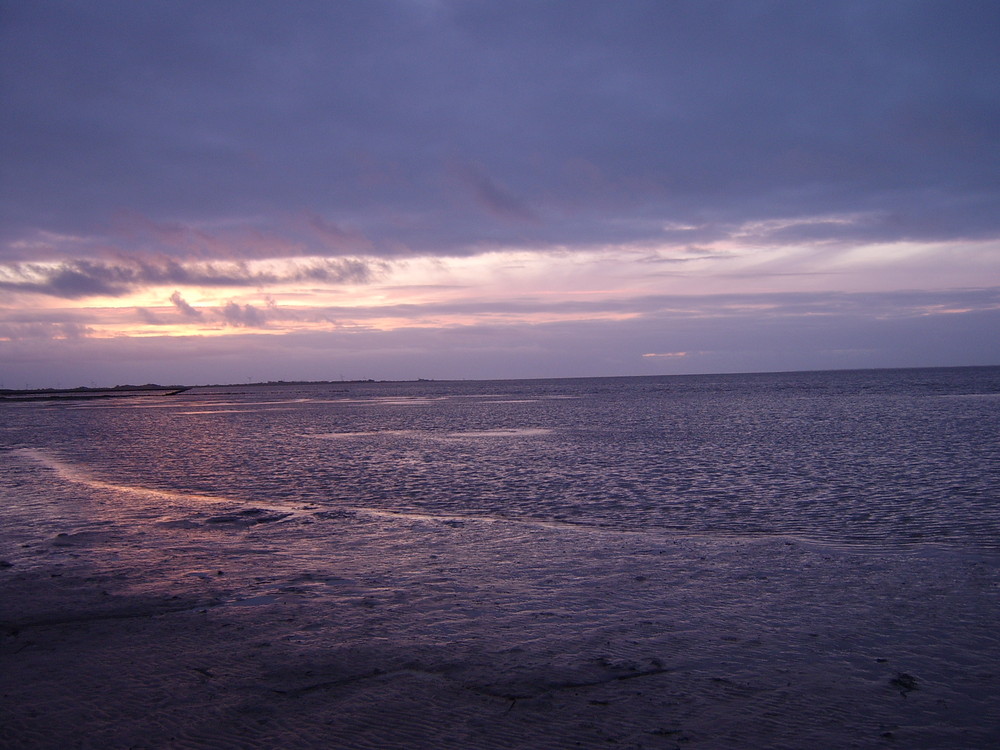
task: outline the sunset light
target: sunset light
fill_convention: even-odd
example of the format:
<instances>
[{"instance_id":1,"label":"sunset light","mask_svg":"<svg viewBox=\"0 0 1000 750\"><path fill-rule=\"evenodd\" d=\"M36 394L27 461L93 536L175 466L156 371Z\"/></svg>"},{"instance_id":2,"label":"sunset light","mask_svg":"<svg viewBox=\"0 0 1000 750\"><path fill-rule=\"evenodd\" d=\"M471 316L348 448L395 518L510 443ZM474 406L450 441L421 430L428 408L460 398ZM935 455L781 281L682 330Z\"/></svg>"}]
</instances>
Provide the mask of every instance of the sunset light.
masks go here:
<instances>
[{"instance_id":1,"label":"sunset light","mask_svg":"<svg viewBox=\"0 0 1000 750\"><path fill-rule=\"evenodd\" d=\"M752 750L852 748L930 750L1000 747L1000 0L0 0L0 748L312 750Z\"/></svg>"},{"instance_id":2,"label":"sunset light","mask_svg":"<svg viewBox=\"0 0 1000 750\"><path fill-rule=\"evenodd\" d=\"M371 7L319 6L314 24L309 13L207 10L196 20L169 4L150 13L164 22L148 29L139 9L124 9L115 17L135 34L115 35L104 21L108 8L67 5L55 16L23 4L7 7L2 50L6 107L0 259L0 365L9 380L46 385L56 370L75 369L83 379L195 382L228 377L221 364L206 370L201 339L233 347L226 359L238 379L377 375L383 378L596 375L991 363L1000 355L991 332L1000 327L1000 211L990 163L996 159L994 45L965 38L961 52L941 43L935 21L893 6L854 15L836 10L784 14L775 29L750 13L708 35L684 30L707 10L630 9L605 37L597 25L512 28L477 24L471 5L393 1ZM799 39L793 61L755 40L773 35ZM189 49L205 66L196 70L161 49ZM361 49L342 36L354 21L369 30Z\"/></svg>"}]
</instances>

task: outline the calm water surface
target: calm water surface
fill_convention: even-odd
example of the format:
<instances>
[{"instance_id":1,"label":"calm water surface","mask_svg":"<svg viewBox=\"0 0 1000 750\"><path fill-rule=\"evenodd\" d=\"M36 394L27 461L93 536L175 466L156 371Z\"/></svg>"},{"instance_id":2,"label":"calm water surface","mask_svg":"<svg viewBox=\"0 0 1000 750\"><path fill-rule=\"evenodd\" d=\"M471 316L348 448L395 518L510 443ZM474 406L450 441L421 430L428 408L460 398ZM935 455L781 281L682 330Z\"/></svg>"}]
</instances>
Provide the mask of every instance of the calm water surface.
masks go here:
<instances>
[{"instance_id":1,"label":"calm water surface","mask_svg":"<svg viewBox=\"0 0 1000 750\"><path fill-rule=\"evenodd\" d=\"M52 482L85 481L124 491L140 489L218 496L249 503L450 516L570 524L627 530L655 530L718 534L788 534L827 542L895 547L919 543L1000 549L1000 367L775 374L508 381L385 383L198 388L174 397L1 405L0 458L9 469L52 473Z\"/></svg>"}]
</instances>

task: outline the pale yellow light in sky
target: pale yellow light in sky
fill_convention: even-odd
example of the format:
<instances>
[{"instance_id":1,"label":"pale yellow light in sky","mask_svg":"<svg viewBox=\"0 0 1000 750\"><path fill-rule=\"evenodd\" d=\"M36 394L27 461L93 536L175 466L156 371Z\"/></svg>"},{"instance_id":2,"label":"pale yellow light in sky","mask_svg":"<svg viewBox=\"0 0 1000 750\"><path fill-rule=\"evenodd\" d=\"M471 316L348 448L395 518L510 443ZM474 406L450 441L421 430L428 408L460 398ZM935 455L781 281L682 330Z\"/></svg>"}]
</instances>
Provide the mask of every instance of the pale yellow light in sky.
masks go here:
<instances>
[{"instance_id":1,"label":"pale yellow light in sky","mask_svg":"<svg viewBox=\"0 0 1000 750\"><path fill-rule=\"evenodd\" d=\"M740 228L733 237L697 247L615 245L574 251L559 247L540 250L502 249L465 257L385 259L357 259L374 270L368 279L343 282L318 280L304 271L332 261L317 256L209 264L197 262L188 267L193 277L208 276L213 269L261 282L255 286L150 285L122 295L68 300L24 292L6 293L0 304L0 315L31 308L43 319L75 321L92 337L219 336L250 331L271 334L334 329L389 330L410 327L454 327L480 324L533 323L580 320L623 320L641 315L629 302L642 297L663 297L661 310L671 309L668 297L684 298L701 295L746 295L791 292L874 292L907 289L969 288L1000 282L1000 247L990 242L952 244L901 242L852 246L827 242L767 245L749 239L753 234L785 228L771 224ZM560 308L559 303L603 300L616 302L605 310L593 305ZM33 264L39 278L58 265ZM16 279L15 272L0 267L0 281ZM740 303L746 310L754 306L749 298ZM183 305L170 301L176 291ZM766 299L753 309L766 309ZM232 317L233 307L245 317Z\"/></svg>"}]
</instances>

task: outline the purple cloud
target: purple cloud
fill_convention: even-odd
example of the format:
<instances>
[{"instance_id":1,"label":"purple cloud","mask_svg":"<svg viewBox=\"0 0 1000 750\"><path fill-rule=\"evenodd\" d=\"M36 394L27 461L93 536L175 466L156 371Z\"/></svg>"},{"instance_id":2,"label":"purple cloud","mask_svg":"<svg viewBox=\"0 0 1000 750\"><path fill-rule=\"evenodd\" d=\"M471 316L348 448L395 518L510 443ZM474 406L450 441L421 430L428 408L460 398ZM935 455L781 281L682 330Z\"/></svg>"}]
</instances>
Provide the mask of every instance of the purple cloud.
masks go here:
<instances>
[{"instance_id":1,"label":"purple cloud","mask_svg":"<svg viewBox=\"0 0 1000 750\"><path fill-rule=\"evenodd\" d=\"M495 182L480 169L471 165L463 165L453 169L463 185L468 189L477 205L493 216L507 221L528 222L537 222L539 217L521 200Z\"/></svg>"},{"instance_id":2,"label":"purple cloud","mask_svg":"<svg viewBox=\"0 0 1000 750\"><path fill-rule=\"evenodd\" d=\"M144 9L129 3L84 4L48 0L6 7L0 58L3 69L3 230L7 257L16 257L13 244L39 229L88 235L127 212L148 217L147 241L191 253L244 253L309 251L389 256L403 246L418 252L462 254L484 242L558 244L657 240L644 219L709 225L775 217L868 213L894 217L895 223L868 226L874 237L940 238L996 236L1000 214L994 164L1000 142L1000 55L992 33L1000 24L996 3L832 3L682 2L466 3L300 3L295 10L269 1L246 8L178 3ZM455 164L464 164L461 180L476 204L500 221L488 229L449 195ZM218 226L238 227L245 249L219 247ZM307 216L299 230L275 217Z\"/></svg>"},{"instance_id":3,"label":"purple cloud","mask_svg":"<svg viewBox=\"0 0 1000 750\"><path fill-rule=\"evenodd\" d=\"M364 284L372 281L384 267L382 262L348 258L292 263L285 272L254 271L246 263L184 263L163 257L153 260L120 257L112 261L99 261L86 259L66 260L53 264L18 263L0 266L0 288L15 292L39 294L67 299L77 299L96 296L119 297L141 288L157 285L182 285L213 287L258 287L282 283L307 281L338 285L347 284Z\"/></svg>"},{"instance_id":4,"label":"purple cloud","mask_svg":"<svg viewBox=\"0 0 1000 750\"><path fill-rule=\"evenodd\" d=\"M37 0L3 4L0 45L0 325L6 326L0 362L49 363L46 343L99 363L104 355L141 352L152 362L153 343L104 342L116 326L200 320L257 347L251 329L268 325L268 352L296 350L276 334L282 321L358 321L357 345L359 368L391 367L391 357L409 358L414 336L427 351L411 362L514 374L512 351L525 352L524 374L642 372L648 367L733 368L970 362L987 350L965 334L994 319L1000 240L1000 4L988 0L800 3L785 0L504 2L383 0L228 3ZM532 279L484 256L493 251L536 255ZM427 332L374 333L364 321L424 319ZM210 368L202 348L173 341L159 343ZM478 360L454 341L506 342ZM375 295L309 297L385 281ZM259 300L295 286L296 302L280 309ZM110 296L128 305L129 322L101 303ZM129 294L152 291L164 307L134 308L149 302ZM231 299L229 305L191 307L190 299ZM451 317L447 329L432 322L432 312ZM556 296L584 277L573 298ZM891 336L916 335L912 349Z\"/></svg>"},{"instance_id":5,"label":"purple cloud","mask_svg":"<svg viewBox=\"0 0 1000 750\"><path fill-rule=\"evenodd\" d=\"M240 327L260 328L266 326L266 314L258 308L250 304L242 305L230 300L220 311L223 319L229 326Z\"/></svg>"},{"instance_id":6,"label":"purple cloud","mask_svg":"<svg viewBox=\"0 0 1000 750\"><path fill-rule=\"evenodd\" d=\"M201 319L203 316L202 312L196 309L183 299L179 292L175 290L171 295L169 299L184 318L191 320Z\"/></svg>"}]
</instances>

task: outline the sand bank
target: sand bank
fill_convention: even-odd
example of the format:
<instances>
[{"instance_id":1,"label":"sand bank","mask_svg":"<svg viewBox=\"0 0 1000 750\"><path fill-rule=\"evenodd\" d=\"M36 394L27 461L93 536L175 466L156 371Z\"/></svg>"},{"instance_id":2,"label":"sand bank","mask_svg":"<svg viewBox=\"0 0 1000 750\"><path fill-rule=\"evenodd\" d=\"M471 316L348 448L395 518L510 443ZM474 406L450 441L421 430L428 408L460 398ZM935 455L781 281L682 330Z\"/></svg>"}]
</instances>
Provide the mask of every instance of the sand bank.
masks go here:
<instances>
[{"instance_id":1,"label":"sand bank","mask_svg":"<svg viewBox=\"0 0 1000 750\"><path fill-rule=\"evenodd\" d=\"M38 507L5 508L0 586L2 645L0 746L41 748L505 748L988 747L1000 744L1000 638L995 627L999 589L996 560L931 549L835 549L792 538L718 538L618 532L558 524L409 516L304 506L277 510L214 502L189 503L153 493L124 512L109 490L91 488L76 518L68 510L82 495L50 498L65 511L45 518Z\"/></svg>"}]
</instances>

